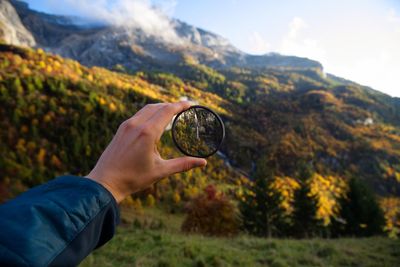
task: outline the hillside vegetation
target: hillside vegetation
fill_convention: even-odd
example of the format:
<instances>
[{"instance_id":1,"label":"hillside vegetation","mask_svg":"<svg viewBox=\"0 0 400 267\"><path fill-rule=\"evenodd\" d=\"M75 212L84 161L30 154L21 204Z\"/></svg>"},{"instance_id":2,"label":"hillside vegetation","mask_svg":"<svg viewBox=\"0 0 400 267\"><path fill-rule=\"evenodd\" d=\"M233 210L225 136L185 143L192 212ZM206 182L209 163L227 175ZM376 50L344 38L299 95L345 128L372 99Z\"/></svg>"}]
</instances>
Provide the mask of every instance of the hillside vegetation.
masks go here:
<instances>
[{"instance_id":1,"label":"hillside vegetation","mask_svg":"<svg viewBox=\"0 0 400 267\"><path fill-rule=\"evenodd\" d=\"M33 50L0 44L0 116L0 161L1 173L0 186L2 201L30 187L67 172L79 175L87 174L121 122L132 115L145 104L162 101L175 101L182 97L186 97L212 108L222 116L226 124L227 136L222 148L223 155L211 157L205 170L195 170L166 179L147 191L128 199L128 204L138 207L145 201L149 204L157 203L169 212L182 212L186 202L198 195L207 185L212 184L234 201L251 205L256 185L254 178L271 177L268 187L276 197L277 204L288 218L293 215L295 194L302 185L307 185L315 201L316 217L324 230L340 217L340 201L348 189L348 181L355 177L375 190L386 213L386 231L396 234L396 227L400 226L398 197L400 193L400 106L398 101L375 91L352 83L345 84L331 76L327 77L318 69L279 68L256 70L234 68L219 70L200 64L188 56L169 73L152 71L131 73L122 66L115 66L114 72L99 67L87 68L74 61L46 53L42 50ZM178 152L172 145L170 133L166 131L160 146L161 154L166 158L177 156ZM312 171L306 181L301 181L301 169L306 164ZM287 224L292 225L294 219L287 219Z\"/></svg>"},{"instance_id":2,"label":"hillside vegetation","mask_svg":"<svg viewBox=\"0 0 400 267\"><path fill-rule=\"evenodd\" d=\"M0 45L0 113L3 119L0 123L2 129L0 146L1 185L3 200L30 187L44 182L59 174L68 173L83 175L88 173L120 124L147 103L166 101L177 101L182 94L198 99L200 103L211 107L220 113L229 115L224 106L225 101L220 97L188 86L172 87L168 91L162 87L148 82L142 73L133 76L115 73L99 68L86 68L74 61L46 54L41 50L36 51ZM212 180L217 184L222 183L225 189L235 191L236 183L246 179L224 165L222 159L212 158L208 166L202 171L197 170L176 176L159 184L159 189L153 193L158 196L161 190L164 198L171 198L179 193L184 199L194 194ZM172 148L171 134L167 132L162 141L161 154L165 157L177 156L178 152Z\"/></svg>"}]
</instances>

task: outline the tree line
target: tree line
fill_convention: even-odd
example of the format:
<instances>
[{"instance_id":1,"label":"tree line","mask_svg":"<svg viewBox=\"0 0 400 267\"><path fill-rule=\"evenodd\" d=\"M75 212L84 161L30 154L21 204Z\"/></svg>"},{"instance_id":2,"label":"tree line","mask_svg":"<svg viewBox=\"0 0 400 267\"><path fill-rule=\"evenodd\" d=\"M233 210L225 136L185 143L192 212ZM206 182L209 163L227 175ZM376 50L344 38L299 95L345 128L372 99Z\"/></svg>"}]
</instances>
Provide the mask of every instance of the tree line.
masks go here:
<instances>
[{"instance_id":1,"label":"tree line","mask_svg":"<svg viewBox=\"0 0 400 267\"><path fill-rule=\"evenodd\" d=\"M299 185L294 192L291 203L291 211L287 212L282 206L283 197L281 193L274 190L273 184L275 179L273 166L259 165L253 177L253 182L239 205L243 230L251 234L268 237L292 237L296 238L333 237L341 237L346 236L363 237L383 234L385 223L385 217L375 195L365 182L356 177L351 178L346 185L345 191L334 200L338 209L334 209L327 220L318 216L319 209L324 209L324 203L313 190L311 180L316 175L311 163L300 163L296 179Z\"/></svg>"}]
</instances>

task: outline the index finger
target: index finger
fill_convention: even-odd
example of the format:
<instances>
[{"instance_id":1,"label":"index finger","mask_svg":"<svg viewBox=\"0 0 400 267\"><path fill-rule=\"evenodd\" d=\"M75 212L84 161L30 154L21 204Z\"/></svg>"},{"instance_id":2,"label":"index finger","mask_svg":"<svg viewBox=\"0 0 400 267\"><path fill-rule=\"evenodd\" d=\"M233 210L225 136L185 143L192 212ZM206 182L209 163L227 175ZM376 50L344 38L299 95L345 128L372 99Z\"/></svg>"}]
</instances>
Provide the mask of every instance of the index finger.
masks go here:
<instances>
[{"instance_id":1,"label":"index finger","mask_svg":"<svg viewBox=\"0 0 400 267\"><path fill-rule=\"evenodd\" d=\"M191 102L187 101L181 101L183 102L171 103L170 103L166 105L159 110L152 116L147 123L149 123L150 127L154 129L157 135L157 138L160 138L165 129L171 121L174 115L175 115L191 107Z\"/></svg>"}]
</instances>

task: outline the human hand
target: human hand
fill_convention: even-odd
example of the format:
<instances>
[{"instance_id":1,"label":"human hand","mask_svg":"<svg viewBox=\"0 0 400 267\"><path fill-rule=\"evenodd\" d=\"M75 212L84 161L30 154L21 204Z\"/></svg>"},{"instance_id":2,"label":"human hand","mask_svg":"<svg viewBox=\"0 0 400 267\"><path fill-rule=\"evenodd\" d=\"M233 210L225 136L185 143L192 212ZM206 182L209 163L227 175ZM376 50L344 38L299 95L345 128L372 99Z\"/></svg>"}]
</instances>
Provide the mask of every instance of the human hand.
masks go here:
<instances>
[{"instance_id":1,"label":"human hand","mask_svg":"<svg viewBox=\"0 0 400 267\"><path fill-rule=\"evenodd\" d=\"M208 162L204 159L185 157L167 160L162 159L157 149L157 143L160 139L166 127L170 122L174 115L189 108L191 106L190 102L186 102L153 104L147 105L132 117L121 124L117 132L110 143L101 156L94 168L86 177L99 183L112 193L117 202L120 202L129 195L144 189L161 179L172 174L187 171L196 167L204 167Z\"/></svg>"}]
</instances>

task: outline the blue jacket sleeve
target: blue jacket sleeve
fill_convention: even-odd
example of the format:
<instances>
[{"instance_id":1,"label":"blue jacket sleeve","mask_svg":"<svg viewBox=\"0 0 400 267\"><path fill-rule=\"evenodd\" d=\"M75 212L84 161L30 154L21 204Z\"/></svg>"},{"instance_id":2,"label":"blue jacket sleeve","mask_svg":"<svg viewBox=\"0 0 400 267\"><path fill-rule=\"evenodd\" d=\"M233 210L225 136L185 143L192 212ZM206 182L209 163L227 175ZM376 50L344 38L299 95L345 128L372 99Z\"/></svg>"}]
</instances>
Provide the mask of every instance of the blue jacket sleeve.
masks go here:
<instances>
[{"instance_id":1,"label":"blue jacket sleeve","mask_svg":"<svg viewBox=\"0 0 400 267\"><path fill-rule=\"evenodd\" d=\"M97 183L89 179L75 176L62 176L43 185L34 188L22 194L18 197L0 206L0 266L76 266L89 254L95 249L106 243L114 234L116 226L119 222L119 213L117 204L109 191Z\"/></svg>"}]
</instances>

